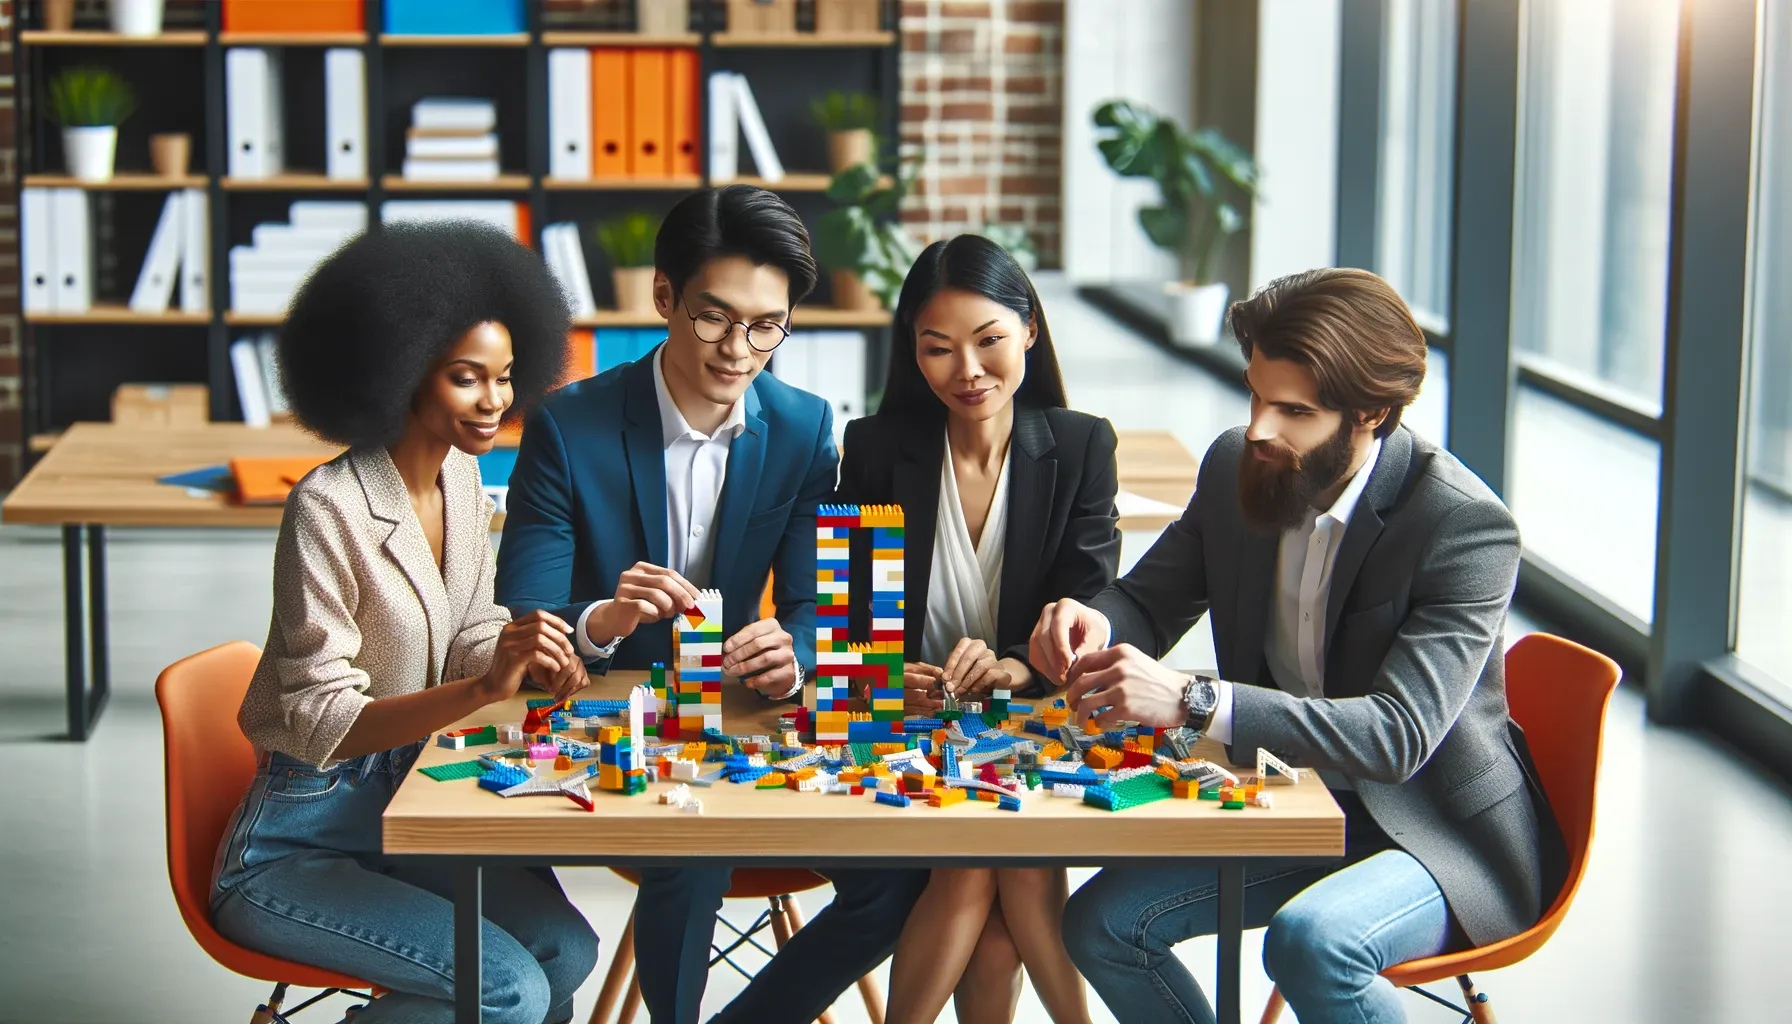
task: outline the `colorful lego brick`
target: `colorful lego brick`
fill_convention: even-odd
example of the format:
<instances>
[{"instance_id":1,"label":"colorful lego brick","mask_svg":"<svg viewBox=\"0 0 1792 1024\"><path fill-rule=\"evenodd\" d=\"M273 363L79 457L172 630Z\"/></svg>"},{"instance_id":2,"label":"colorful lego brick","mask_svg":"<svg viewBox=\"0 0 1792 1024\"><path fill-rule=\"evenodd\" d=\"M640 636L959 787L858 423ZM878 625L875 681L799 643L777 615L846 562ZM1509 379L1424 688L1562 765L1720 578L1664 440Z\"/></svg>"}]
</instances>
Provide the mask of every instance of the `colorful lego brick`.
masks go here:
<instances>
[{"instance_id":1,"label":"colorful lego brick","mask_svg":"<svg viewBox=\"0 0 1792 1024\"><path fill-rule=\"evenodd\" d=\"M494 791L501 791L528 781L534 777L532 773L519 768L508 766L501 766L487 771L479 778L478 785L482 788Z\"/></svg>"},{"instance_id":2,"label":"colorful lego brick","mask_svg":"<svg viewBox=\"0 0 1792 1024\"><path fill-rule=\"evenodd\" d=\"M480 777L487 770L480 759L469 760L430 766L420 769L420 772L436 781L441 782Z\"/></svg>"},{"instance_id":3,"label":"colorful lego brick","mask_svg":"<svg viewBox=\"0 0 1792 1024\"><path fill-rule=\"evenodd\" d=\"M880 790L874 796L876 803L905 808L910 806L911 802L910 798L904 794L888 792Z\"/></svg>"},{"instance_id":4,"label":"colorful lego brick","mask_svg":"<svg viewBox=\"0 0 1792 1024\"><path fill-rule=\"evenodd\" d=\"M964 802L968 792L962 788L950 787L935 787L927 792L928 806L936 808L945 807Z\"/></svg>"}]
</instances>

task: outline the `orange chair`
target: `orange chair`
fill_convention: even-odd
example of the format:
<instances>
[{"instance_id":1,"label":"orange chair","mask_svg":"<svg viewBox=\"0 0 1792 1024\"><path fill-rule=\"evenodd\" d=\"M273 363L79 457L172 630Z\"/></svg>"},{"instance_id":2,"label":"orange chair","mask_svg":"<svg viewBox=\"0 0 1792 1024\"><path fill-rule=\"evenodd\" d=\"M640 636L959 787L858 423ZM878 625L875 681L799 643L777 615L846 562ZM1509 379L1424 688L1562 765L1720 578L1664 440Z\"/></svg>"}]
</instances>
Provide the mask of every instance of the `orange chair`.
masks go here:
<instances>
[{"instance_id":1,"label":"orange chair","mask_svg":"<svg viewBox=\"0 0 1792 1024\"><path fill-rule=\"evenodd\" d=\"M1477 992L1469 975L1514 965L1540 948L1561 924L1584 876L1593 830L1604 721L1610 698L1621 676L1620 668L1604 655L1553 635L1538 633L1521 638L1506 654L1507 696L1512 717L1524 730L1540 780L1564 835L1568 858L1567 880L1551 906L1536 924L1519 934L1484 947L1406 962L1384 970L1381 975L1395 985L1410 989L1465 1014L1464 1023L1496 1024L1487 994ZM1416 987L1451 977L1456 979L1469 1006L1464 1009ZM1261 1024L1275 1024L1285 1003L1279 992L1273 990Z\"/></svg>"},{"instance_id":2,"label":"orange chair","mask_svg":"<svg viewBox=\"0 0 1792 1024\"><path fill-rule=\"evenodd\" d=\"M814 889L826 884L825 878L804 869L744 869L734 872L727 899L767 899L771 907L744 931L718 915L717 920L736 933L737 938L726 947L716 947L710 966L724 961L745 977L751 975L732 960L731 953L748 943L771 956L753 937L768 927L772 930L776 949L782 949L792 934L805 923L794 893ZM632 911L587 1024L607 1024L620 999L621 1005L615 1024L630 1024L640 1004L639 982L634 967L634 916ZM857 982L871 1024L883 1024L884 999L876 979L868 974ZM638 885L639 873L624 868L611 868L617 874ZM825 1013L819 1018L820 1024L832 1024L832 1013Z\"/></svg>"},{"instance_id":3,"label":"orange chair","mask_svg":"<svg viewBox=\"0 0 1792 1024\"><path fill-rule=\"evenodd\" d=\"M168 870L176 903L192 936L217 963L240 975L276 983L267 1004L258 1007L250 1024L286 1023L288 1016L338 992L368 1000L374 995L366 981L265 955L235 944L218 933L208 917L211 877L216 850L235 809L256 774L256 756L235 718L261 654L259 648L239 640L187 657L166 668L157 679L155 691L164 726ZM325 990L284 1013L281 1008L289 986Z\"/></svg>"}]
</instances>

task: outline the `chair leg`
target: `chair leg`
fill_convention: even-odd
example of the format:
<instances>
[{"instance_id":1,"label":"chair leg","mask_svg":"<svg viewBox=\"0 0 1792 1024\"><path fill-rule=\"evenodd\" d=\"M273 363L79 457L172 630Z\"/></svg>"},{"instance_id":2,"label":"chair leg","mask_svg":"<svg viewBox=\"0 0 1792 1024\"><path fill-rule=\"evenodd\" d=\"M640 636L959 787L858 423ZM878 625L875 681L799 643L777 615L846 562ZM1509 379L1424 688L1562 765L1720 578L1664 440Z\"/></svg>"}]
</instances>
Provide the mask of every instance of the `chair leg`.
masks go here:
<instances>
[{"instance_id":1,"label":"chair leg","mask_svg":"<svg viewBox=\"0 0 1792 1024\"><path fill-rule=\"evenodd\" d=\"M617 1024L632 1024L635 1015L641 1004L641 997L638 974L631 972L630 982L617 1018Z\"/></svg>"},{"instance_id":2,"label":"chair leg","mask_svg":"<svg viewBox=\"0 0 1792 1024\"><path fill-rule=\"evenodd\" d=\"M770 905L769 923L772 930L776 949L781 950L789 941L793 931L787 909L790 896L773 896L767 898Z\"/></svg>"},{"instance_id":3,"label":"chair leg","mask_svg":"<svg viewBox=\"0 0 1792 1024\"><path fill-rule=\"evenodd\" d=\"M1260 1020L1260 1024L1277 1024L1286 1005L1285 1000L1278 988L1273 987Z\"/></svg>"},{"instance_id":4,"label":"chair leg","mask_svg":"<svg viewBox=\"0 0 1792 1024\"><path fill-rule=\"evenodd\" d=\"M1493 1011L1489 998L1486 994L1477 992L1471 978L1466 974L1456 978L1462 991L1470 1017L1475 1024L1497 1024L1497 1019Z\"/></svg>"},{"instance_id":5,"label":"chair leg","mask_svg":"<svg viewBox=\"0 0 1792 1024\"><path fill-rule=\"evenodd\" d=\"M625 987L636 983L633 968L635 959L634 938L635 919L632 910L614 953L588 1024L608 1024Z\"/></svg>"}]
</instances>

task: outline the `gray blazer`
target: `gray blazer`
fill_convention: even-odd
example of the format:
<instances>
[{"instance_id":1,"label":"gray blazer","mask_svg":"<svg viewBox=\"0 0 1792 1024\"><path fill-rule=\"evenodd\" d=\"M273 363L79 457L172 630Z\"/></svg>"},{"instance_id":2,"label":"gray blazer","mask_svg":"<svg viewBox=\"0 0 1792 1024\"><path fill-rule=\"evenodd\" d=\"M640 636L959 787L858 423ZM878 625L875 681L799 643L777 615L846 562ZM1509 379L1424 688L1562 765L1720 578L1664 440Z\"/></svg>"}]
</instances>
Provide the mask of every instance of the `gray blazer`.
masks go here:
<instances>
[{"instance_id":1,"label":"gray blazer","mask_svg":"<svg viewBox=\"0 0 1792 1024\"><path fill-rule=\"evenodd\" d=\"M336 762L335 750L365 706L372 701L483 673L490 665L498 634L511 615L493 600L494 561L488 532L494 507L482 492L476 458L451 449L440 475L445 511L442 567L438 567L396 467L384 447L352 448L303 477L287 498L275 553L273 614L266 646L239 713L239 724L260 752L277 751L322 768Z\"/></svg>"},{"instance_id":2,"label":"gray blazer","mask_svg":"<svg viewBox=\"0 0 1792 1024\"><path fill-rule=\"evenodd\" d=\"M1278 548L1278 539L1251 531L1242 518L1236 491L1244 428L1228 431L1209 448L1189 507L1135 567L1091 603L1111 621L1115 638L1159 658L1210 609L1220 676L1235 683L1232 751L1248 763L1260 746L1305 766L1334 769L1351 778L1373 820L1435 877L1462 932L1477 946L1510 936L1532 925L1561 883L1560 837L1505 699L1502 637L1521 550L1511 513L1482 481L1447 453L1401 426L1387 437L1337 554L1326 611L1326 699L1312 699L1279 690L1263 658Z\"/></svg>"}]
</instances>

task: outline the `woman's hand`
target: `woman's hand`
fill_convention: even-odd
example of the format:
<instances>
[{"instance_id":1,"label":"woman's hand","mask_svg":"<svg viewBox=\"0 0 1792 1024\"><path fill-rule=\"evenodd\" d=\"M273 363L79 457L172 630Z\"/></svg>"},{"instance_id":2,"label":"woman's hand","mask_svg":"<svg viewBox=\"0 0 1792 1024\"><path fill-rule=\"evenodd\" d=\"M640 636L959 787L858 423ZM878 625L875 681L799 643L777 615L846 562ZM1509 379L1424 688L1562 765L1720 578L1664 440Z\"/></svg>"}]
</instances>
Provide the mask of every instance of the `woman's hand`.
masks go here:
<instances>
[{"instance_id":1,"label":"woman's hand","mask_svg":"<svg viewBox=\"0 0 1792 1024\"><path fill-rule=\"evenodd\" d=\"M997 655L981 639L965 638L957 644L942 669L942 684L946 692L960 700L981 700L996 688L1012 688L1012 678Z\"/></svg>"},{"instance_id":2,"label":"woman's hand","mask_svg":"<svg viewBox=\"0 0 1792 1024\"><path fill-rule=\"evenodd\" d=\"M571 691L573 681L583 677L583 666L572 645L569 635L571 628L563 620L545 611L534 611L505 625L499 635L490 668L476 680L476 688L483 702L489 704L508 699L516 694L526 674L534 670L538 679L552 680L557 690L563 682ZM578 667L575 673L569 667L569 663Z\"/></svg>"},{"instance_id":3,"label":"woman's hand","mask_svg":"<svg viewBox=\"0 0 1792 1024\"><path fill-rule=\"evenodd\" d=\"M909 662L904 665L903 681L905 706L904 711L906 716L933 717L943 706L943 696L940 688L941 668L920 662Z\"/></svg>"}]
</instances>

